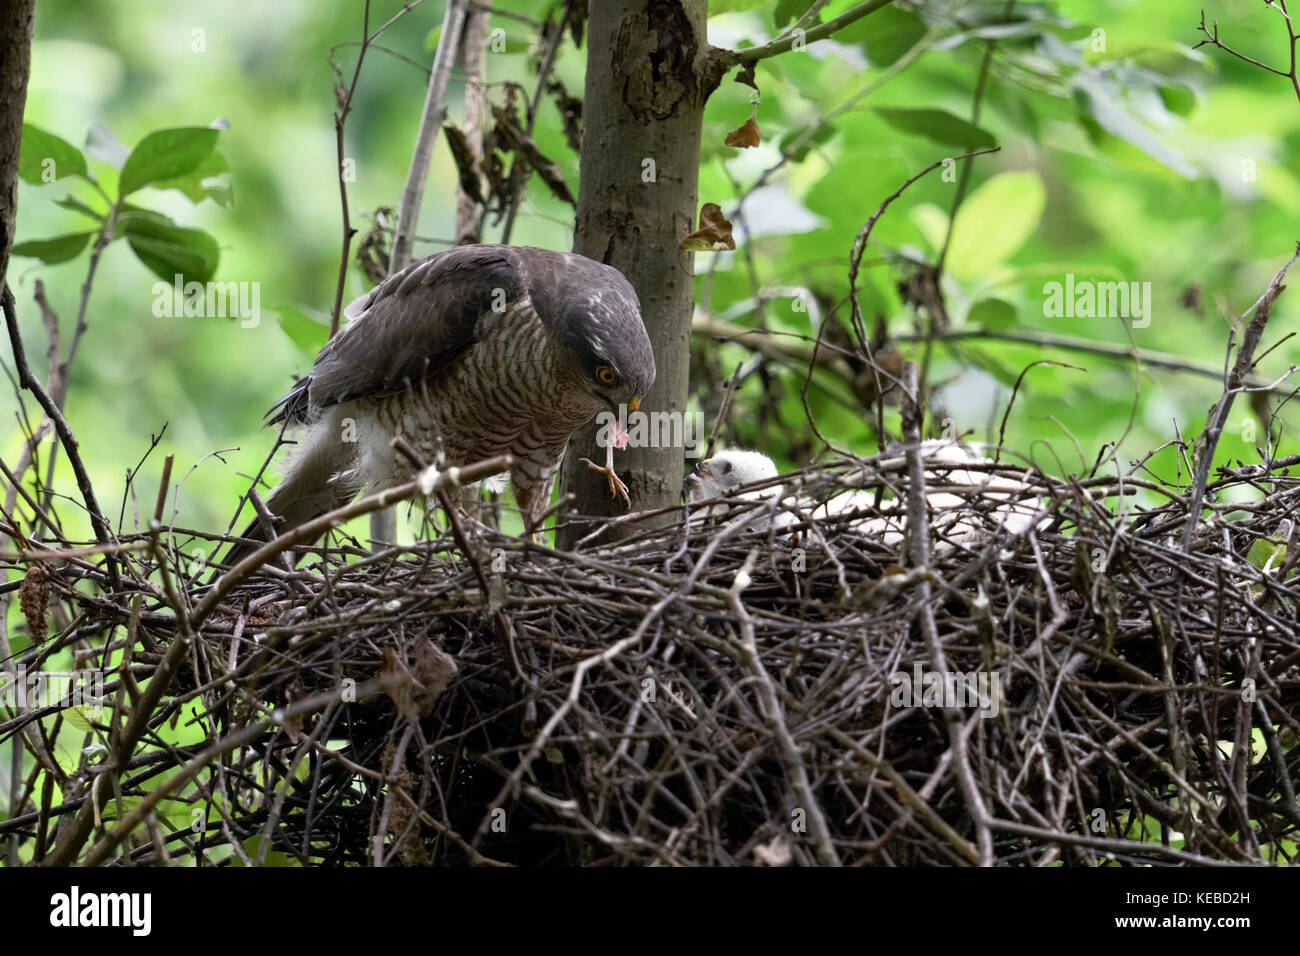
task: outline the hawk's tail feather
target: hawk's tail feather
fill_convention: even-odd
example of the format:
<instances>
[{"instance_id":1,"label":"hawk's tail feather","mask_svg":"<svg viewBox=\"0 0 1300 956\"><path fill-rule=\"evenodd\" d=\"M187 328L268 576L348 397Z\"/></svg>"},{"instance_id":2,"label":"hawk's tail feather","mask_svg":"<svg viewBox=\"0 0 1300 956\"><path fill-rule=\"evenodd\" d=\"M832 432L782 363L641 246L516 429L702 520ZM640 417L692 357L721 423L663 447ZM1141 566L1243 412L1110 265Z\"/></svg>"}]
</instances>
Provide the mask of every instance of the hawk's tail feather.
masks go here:
<instances>
[{"instance_id":1,"label":"hawk's tail feather","mask_svg":"<svg viewBox=\"0 0 1300 956\"><path fill-rule=\"evenodd\" d=\"M342 505L352 498L359 489L344 476L351 457L351 448L336 441L316 440L323 436L312 436L298 446L302 452L292 463L284 479L279 483L266 501L267 509L275 518L276 533L282 535ZM221 562L229 568L251 554L267 539L260 518L252 521L240 535L248 541L234 545Z\"/></svg>"},{"instance_id":2,"label":"hawk's tail feather","mask_svg":"<svg viewBox=\"0 0 1300 956\"><path fill-rule=\"evenodd\" d=\"M291 426L308 424L310 415L309 396L311 377L307 376L298 380L292 389L287 393L267 412L265 426L286 422Z\"/></svg>"}]
</instances>

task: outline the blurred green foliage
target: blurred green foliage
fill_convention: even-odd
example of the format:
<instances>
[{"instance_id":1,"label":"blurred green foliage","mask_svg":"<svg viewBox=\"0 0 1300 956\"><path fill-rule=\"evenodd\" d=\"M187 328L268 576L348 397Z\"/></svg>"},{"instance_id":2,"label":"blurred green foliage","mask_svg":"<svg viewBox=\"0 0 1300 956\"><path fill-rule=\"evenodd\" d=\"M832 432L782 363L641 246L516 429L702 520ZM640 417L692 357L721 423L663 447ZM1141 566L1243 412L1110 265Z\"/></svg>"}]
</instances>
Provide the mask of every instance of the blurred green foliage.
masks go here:
<instances>
[{"instance_id":1,"label":"blurred green foliage","mask_svg":"<svg viewBox=\"0 0 1300 956\"><path fill-rule=\"evenodd\" d=\"M752 115L754 90L728 77L709 101L699 179L701 202L717 202L737 224L737 252L697 254L699 312L741 324L810 336L816 315L847 324L848 262L855 235L884 199L930 163L994 142L1002 151L975 161L967 195L948 230L960 176L935 171L905 192L877 223L858 283L865 322L895 337L924 333L926 324L900 290L947 247L942 285L950 330L1049 333L1129 346L1120 320L1049 317L1044 286L1065 278L1151 283L1151 324L1131 331L1136 347L1221 366L1230 317L1243 312L1294 248L1299 200L1300 105L1289 81L1198 42L1196 10L1178 5L1081 0L1070 4L930 1L880 10L830 40L758 64L760 146L746 151L724 146L725 136ZM31 359L42 376L46 337L31 295L38 278L70 338L97 220L123 193L121 236L104 249L87 311L88 330L73 370L66 410L105 508L137 527L152 513L163 452L177 455L177 528L220 529L274 441L260 426L264 411L313 360L333 299L341 242L329 50L350 79L363 4L280 0L275 4L45 0L38 4L17 252L10 271ZM1022 343L974 337L936 344L928 356L932 419L992 442L1019 372L1045 356L1087 369L1041 366L1028 372L1007 422L1006 442L1056 472L1090 467L1105 443L1121 440L1122 461L1197 431L1221 389L1214 379ZM397 21L367 58L347 128L344 154L356 164L349 192L354 224L365 234L365 211L396 203L406 173L443 4L427 0ZM819 450L803 415L800 372L776 368L748 378L738 394L728 437L793 465ZM199 279L259 284L264 321L157 315L155 283L178 265ZM713 0L709 41L729 49L762 44L809 6L795 0ZM1263 4L1224 0L1205 8L1226 42L1256 58L1285 67L1288 41L1279 14ZM868 454L876 443L871 421L840 382L821 380L808 399L819 427L834 443ZM487 57L492 100L502 102L506 80L533 87L536 31L525 22L497 14L498 44ZM534 177L512 242L569 248L572 212ZM447 240L453 233L456 169L440 140L418 234ZM534 137L578 192L578 168L554 102L544 100ZM699 368L716 379L752 355L744 346L697 340ZM1265 430L1250 434L1244 400L1220 445L1220 458L1252 458ZM555 73L573 95L582 94L586 51L564 44ZM14 462L24 438L7 397L0 457ZM1271 380L1298 358L1294 343L1282 342L1261 370ZM1296 310L1283 296L1263 347L1284 337ZM81 732L70 717L55 757L73 767ZM497 9L536 19L551 6L534 0L496 0ZM202 738L189 713L167 731L173 744ZM167 433L137 481L125 480L165 425ZM375 0L372 27L401 9L400 0ZM1169 449L1148 463L1159 475L1174 475L1177 459ZM349 267L345 302L368 288L358 269ZM66 496L76 487L61 455L54 483ZM460 73L451 80L451 117L460 117ZM76 525L77 500L59 502L62 519ZM827 20L853 5L835 0L820 15ZM42 180L44 157L55 158L54 182ZM926 359L923 347L903 342L905 355ZM14 601L10 635L22 632ZM1297 450L1286 427L1281 451ZM189 824L178 809L168 826Z\"/></svg>"},{"instance_id":2,"label":"blurred green foliage","mask_svg":"<svg viewBox=\"0 0 1300 956\"><path fill-rule=\"evenodd\" d=\"M1152 284L1151 324L1132 330L1135 346L1221 366L1229 316L1246 309L1294 247L1300 188L1293 159L1300 140L1300 106L1288 81L1198 42L1197 14L1188 7L1083 0L1070 4L941 1L882 9L830 39L758 64L760 147L738 151L722 141L751 115L753 90L728 77L708 103L699 193L737 221L738 252L696 255L700 311L807 336L818 313L847 324L848 258L855 234L886 197L931 162L995 141L1002 152L977 159L948 243L943 284L950 329L1040 331L1128 347L1120 320L1046 317L1044 283L1076 278ZM274 440L260 425L264 411L311 362L332 302L341 241L329 49L350 80L363 4L177 2L166 5L45 0L38 6L27 122L84 150L88 173L113 198L120 173L103 158L160 130L203 129L212 151L174 182L129 182L138 235L105 248L87 313L89 328L73 371L67 411L105 506L134 522L152 507L161 460L157 453L123 499L126 475L166 424L160 451L177 454L177 526L221 528ZM1028 372L1007 425L1006 442L1056 471L1090 467L1104 443L1121 439L1125 460L1197 430L1220 388L1213 379L1021 343L972 338L936 344L928 357L932 415L981 440L994 440L1016 376L1044 356L1087 369L1042 366ZM346 131L345 151L357 171L348 191L354 223L364 235L367 211L395 202L405 177L442 4L427 0L393 24L366 61ZM20 185L19 243L69 236L58 249L27 246L53 262L17 257L10 269L33 362L43 356L45 339L31 293L41 278L69 337L89 256L87 205L103 213L105 200L63 170L57 182ZM868 329L879 318L893 336L925 332L899 285L944 248L957 183L941 169L911 186L877 223L858 284ZM151 240L214 238L192 268L221 282L259 282L263 321L156 316ZM730 441L769 450L791 466L816 451L800 399L800 373L751 376L739 393ZM709 41L732 49L764 43L808 8L806 2L713 2ZM1280 17L1260 4L1225 2L1205 8L1226 43L1285 68L1287 39ZM499 14L490 23L505 39L487 55L491 98L504 101L504 82L535 83L535 28ZM836 444L871 452L875 431L843 386L830 381L808 393L819 426ZM572 212L533 177L512 242L564 248L571 244ZM440 140L418 234L446 240L453 232L455 167ZM559 110L546 99L534 135L578 192L577 156L567 147ZM749 350L697 340L701 366L728 374ZM581 95L586 51L563 45L555 71L571 93ZM1224 435L1220 457L1253 458L1263 430L1248 442L1239 428ZM1264 377L1280 375L1297 353L1288 341L1266 359ZM537 19L551 4L506 0L497 9ZM1294 311L1283 296L1265 346L1280 338ZM1 455L15 457L23 436L9 413ZM376 0L371 28L402 6ZM451 118L460 117L460 71L451 80ZM344 301L368 287L353 265ZM1150 466L1169 476L1177 462L1166 450ZM805 311L793 290L807 289L822 309ZM61 456L55 484L66 493L73 482ZM827 20L853 5L835 0L818 17ZM1243 401L1234 413L1234 428L1251 414Z\"/></svg>"}]
</instances>

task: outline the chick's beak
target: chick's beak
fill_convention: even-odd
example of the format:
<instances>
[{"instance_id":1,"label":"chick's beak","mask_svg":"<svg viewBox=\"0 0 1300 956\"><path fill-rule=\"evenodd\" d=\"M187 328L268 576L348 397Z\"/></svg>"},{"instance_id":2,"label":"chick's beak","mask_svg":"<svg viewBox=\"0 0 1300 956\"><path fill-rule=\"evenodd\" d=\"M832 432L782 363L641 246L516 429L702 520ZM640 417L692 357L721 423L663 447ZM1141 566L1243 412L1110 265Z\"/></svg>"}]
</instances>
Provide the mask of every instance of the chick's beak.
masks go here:
<instances>
[{"instance_id":1,"label":"chick's beak","mask_svg":"<svg viewBox=\"0 0 1300 956\"><path fill-rule=\"evenodd\" d=\"M683 495L686 496L693 488L701 483L706 476L712 477L712 473L709 468L710 459L697 460L690 473L683 479Z\"/></svg>"}]
</instances>

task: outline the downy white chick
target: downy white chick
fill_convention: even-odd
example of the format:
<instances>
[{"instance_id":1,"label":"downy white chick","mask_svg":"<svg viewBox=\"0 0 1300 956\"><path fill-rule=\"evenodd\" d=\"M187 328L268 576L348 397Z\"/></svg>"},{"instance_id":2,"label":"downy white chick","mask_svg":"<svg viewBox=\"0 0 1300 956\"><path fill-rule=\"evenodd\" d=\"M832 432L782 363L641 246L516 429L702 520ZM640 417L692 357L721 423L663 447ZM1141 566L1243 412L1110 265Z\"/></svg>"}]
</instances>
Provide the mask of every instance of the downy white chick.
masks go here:
<instances>
[{"instance_id":1,"label":"downy white chick","mask_svg":"<svg viewBox=\"0 0 1300 956\"><path fill-rule=\"evenodd\" d=\"M760 452L748 450L732 449L718 452L713 458L697 461L691 472L684 480L684 489L692 502L734 495L740 487L765 481L778 476L778 471L772 459ZM769 497L781 491L780 485L747 493L740 497L749 498Z\"/></svg>"},{"instance_id":2,"label":"downy white chick","mask_svg":"<svg viewBox=\"0 0 1300 956\"><path fill-rule=\"evenodd\" d=\"M779 484L738 494L740 487L764 482L777 477L778 471L772 459L757 451L733 449L720 452L712 458L698 461L683 482L683 492L692 503L709 499L735 497L751 500L779 497L784 487ZM760 506L752 509L746 508L738 516L727 522L744 524L757 529L766 529L771 523L770 513ZM702 520L708 516L722 515L732 509L726 504L712 505L692 515L692 520ZM778 512L776 516L777 527L782 527L791 523L793 516L788 512Z\"/></svg>"},{"instance_id":3,"label":"downy white chick","mask_svg":"<svg viewBox=\"0 0 1300 956\"><path fill-rule=\"evenodd\" d=\"M985 523L962 510L974 497L1004 501L990 512L990 518L1012 535L1027 529L1043 506L1036 497L1023 495L1025 485L995 474L954 467L992 461L972 455L962 444L948 440L930 440L922 443L928 488L970 488L969 494L946 490L928 490L927 497L940 551L950 550L958 543L973 544L989 538ZM684 481L684 489L692 503L723 497L737 496L743 499L770 499L784 494L783 484L736 494L742 487L774 479L778 473L773 461L758 451L726 450L698 463ZM788 503L814 520L860 512L864 517L851 523L854 531L879 537L885 544L897 547L903 544L906 524L905 502L886 498L876 510L874 493L849 489L821 503L803 499ZM771 512L760 505L728 523L740 522L764 531L772 524ZM775 526L784 527L801 521L793 508L775 512ZM851 472L840 479L849 487L868 478L866 474ZM703 514L724 514L729 505L712 505ZM901 453L879 463L883 465L900 460Z\"/></svg>"}]
</instances>

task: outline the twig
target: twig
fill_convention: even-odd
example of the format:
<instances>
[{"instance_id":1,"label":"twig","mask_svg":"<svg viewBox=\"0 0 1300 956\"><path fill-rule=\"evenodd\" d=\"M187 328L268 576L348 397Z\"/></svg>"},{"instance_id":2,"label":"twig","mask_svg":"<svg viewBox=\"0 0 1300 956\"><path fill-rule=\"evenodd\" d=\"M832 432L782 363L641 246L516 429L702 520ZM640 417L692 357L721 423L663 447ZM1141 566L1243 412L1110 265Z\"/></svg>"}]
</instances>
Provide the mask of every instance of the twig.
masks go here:
<instances>
[{"instance_id":1,"label":"twig","mask_svg":"<svg viewBox=\"0 0 1300 956\"><path fill-rule=\"evenodd\" d=\"M745 607L740 595L752 580L751 576L757 556L757 550L751 550L736 575L729 596L731 608L737 619L740 631L741 643L750 672L756 680L761 713L768 730L772 735L803 810L806 814L810 833L816 845L818 858L825 866L841 866L841 860L835 849L826 818L815 795L800 751L786 723L783 710L771 677L760 659L753 620Z\"/></svg>"},{"instance_id":2,"label":"twig","mask_svg":"<svg viewBox=\"0 0 1300 956\"><path fill-rule=\"evenodd\" d=\"M1234 57L1268 72L1289 79L1298 100L1300 100L1300 72L1297 61L1297 44L1300 40L1288 13L1285 0L1267 0L1265 7L1277 9L1282 13L1288 36L1289 70L1282 70L1271 66L1238 51L1221 42L1219 38L1219 29L1217 20L1213 21L1213 30L1207 28L1203 8L1198 29L1205 38L1194 45L1193 50L1208 44L1215 46Z\"/></svg>"},{"instance_id":3,"label":"twig","mask_svg":"<svg viewBox=\"0 0 1300 956\"><path fill-rule=\"evenodd\" d=\"M1217 446L1237 393L1242 387L1254 365L1253 357L1271 313L1273 304L1283 289L1282 281L1290 267L1300 258L1300 242L1296 252L1288 262L1279 269L1262 295L1248 310L1239 317L1229 340L1229 356L1236 329L1247 316L1254 312L1243 335L1236 361L1226 378L1223 394L1207 416L1207 424L1199 443L1195 474L1190 495L1191 501L1181 539L1181 548L1184 553L1190 551L1193 534L1199 520L1209 474Z\"/></svg>"},{"instance_id":4,"label":"twig","mask_svg":"<svg viewBox=\"0 0 1300 956\"><path fill-rule=\"evenodd\" d=\"M744 363L739 363L728 382L703 455L704 460L713 456L722 429L727 419L731 403L736 390L740 382L740 374Z\"/></svg>"},{"instance_id":5,"label":"twig","mask_svg":"<svg viewBox=\"0 0 1300 956\"><path fill-rule=\"evenodd\" d=\"M196 605L191 615L191 626L197 628L218 605L221 599L236 585L273 557L298 544L311 541L327 531L349 520L398 503L419 493L430 494L439 489L454 489L508 469L513 465L515 459L505 454L462 468L451 468L440 472L432 467L412 481L392 487L354 501L303 524L270 541L242 560L215 581L207 596Z\"/></svg>"},{"instance_id":6,"label":"twig","mask_svg":"<svg viewBox=\"0 0 1300 956\"><path fill-rule=\"evenodd\" d=\"M907 488L907 539L911 564L915 568L927 568L930 562L929 541L931 533L925 489L925 471L921 456L922 408L919 401L919 367L912 361L903 364L904 391L903 424L908 477ZM994 861L992 837L985 807L971 768L962 713L949 701L944 701L943 714L953 760L953 767L975 830L980 866L992 866ZM933 666L942 679L944 687L952 686L944 650L937 631L929 579L922 579L918 586L918 607L921 618L921 628Z\"/></svg>"},{"instance_id":7,"label":"twig","mask_svg":"<svg viewBox=\"0 0 1300 956\"><path fill-rule=\"evenodd\" d=\"M447 116L446 92L451 70L460 41L465 15L466 0L448 0L442 28L431 71L414 150L405 185L400 201L389 266L389 275L395 274L410 263L412 256L412 244L436 138Z\"/></svg>"},{"instance_id":8,"label":"twig","mask_svg":"<svg viewBox=\"0 0 1300 956\"><path fill-rule=\"evenodd\" d=\"M556 20L538 71L538 81L529 103L524 132L526 137L532 137L541 99L564 33L564 25L570 10L576 0L565 0L565 4ZM508 176L511 194L500 241L504 244L509 243L519 206L522 200L522 190L532 172L516 151Z\"/></svg>"},{"instance_id":9,"label":"twig","mask_svg":"<svg viewBox=\"0 0 1300 956\"><path fill-rule=\"evenodd\" d=\"M56 431L67 452L97 540L102 545L108 546L114 538L108 523L99 506L85 466L81 458L79 444L60 410L33 374L28 364L18 324L14 296L6 284L0 298L5 317L20 384L32 392L45 413L54 423ZM108 574L114 590L121 590L121 583L117 557L109 553L107 563Z\"/></svg>"},{"instance_id":10,"label":"twig","mask_svg":"<svg viewBox=\"0 0 1300 956\"><path fill-rule=\"evenodd\" d=\"M351 225L346 183L344 129L370 40L368 32L370 11L370 0L365 0L363 19L362 42L350 85L342 97L334 116L336 140L336 173L339 185L342 217L342 246L333 307L331 311L330 338L337 334L341 323L342 303L349 259L350 246L356 231Z\"/></svg>"},{"instance_id":11,"label":"twig","mask_svg":"<svg viewBox=\"0 0 1300 956\"><path fill-rule=\"evenodd\" d=\"M1142 349L1135 351L1131 348L1099 341L1036 330L959 329L934 332L933 341L988 340L1021 343L1127 360L1136 358L1144 365L1223 381L1223 368L1194 362L1171 353ZM905 333L893 337L898 342L911 342L924 341L927 336ZM1252 388L1268 384L1265 379L1253 374L1247 381Z\"/></svg>"},{"instance_id":12,"label":"twig","mask_svg":"<svg viewBox=\"0 0 1300 956\"><path fill-rule=\"evenodd\" d=\"M967 159L999 151L1001 147L990 147L969 152L957 157L946 157L933 163L907 180L894 192L885 198L875 212L866 222L856 235L851 249L849 276L851 311L851 324L858 343L872 372L876 396L884 395L885 388L881 380L882 371L875 360L868 335L865 328L856 283L862 260L874 226L889 205L914 183L947 162ZM879 450L883 452L885 439L883 419L883 402L876 401L876 438ZM902 385L897 379L893 379L891 384Z\"/></svg>"},{"instance_id":13,"label":"twig","mask_svg":"<svg viewBox=\"0 0 1300 956\"><path fill-rule=\"evenodd\" d=\"M447 116L446 93L451 71L461 39L465 16L466 0L448 0L442 28L433 62L411 162L399 205L388 269L391 276L411 263L413 242L436 139ZM370 518L370 536L376 547L396 540L396 515L390 511L378 511Z\"/></svg>"},{"instance_id":14,"label":"twig","mask_svg":"<svg viewBox=\"0 0 1300 956\"><path fill-rule=\"evenodd\" d=\"M715 54L724 71L738 64L748 64L787 52L800 40L805 44L810 44L832 35L839 30L890 4L893 0L868 0L853 7L836 17L801 34L794 30L761 46L740 50L717 50Z\"/></svg>"}]
</instances>

